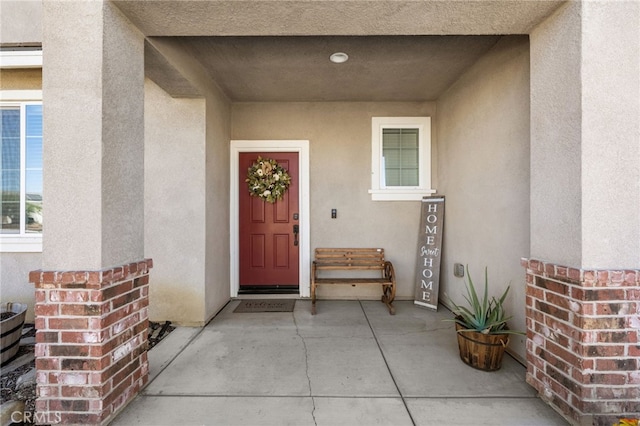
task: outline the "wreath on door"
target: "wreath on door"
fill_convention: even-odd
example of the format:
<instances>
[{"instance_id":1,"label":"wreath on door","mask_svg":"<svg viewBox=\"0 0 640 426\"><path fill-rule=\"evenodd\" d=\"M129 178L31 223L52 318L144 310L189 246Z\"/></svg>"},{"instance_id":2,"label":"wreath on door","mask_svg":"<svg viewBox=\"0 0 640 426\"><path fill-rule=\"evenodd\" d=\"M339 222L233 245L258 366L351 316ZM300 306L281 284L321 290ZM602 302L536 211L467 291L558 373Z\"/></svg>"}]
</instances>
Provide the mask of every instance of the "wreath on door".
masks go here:
<instances>
[{"instance_id":1,"label":"wreath on door","mask_svg":"<svg viewBox=\"0 0 640 426\"><path fill-rule=\"evenodd\" d=\"M251 196L259 197L270 203L274 203L282 198L291 183L291 178L286 169L279 165L275 159L264 159L258 155L257 161L248 169L246 181Z\"/></svg>"}]
</instances>

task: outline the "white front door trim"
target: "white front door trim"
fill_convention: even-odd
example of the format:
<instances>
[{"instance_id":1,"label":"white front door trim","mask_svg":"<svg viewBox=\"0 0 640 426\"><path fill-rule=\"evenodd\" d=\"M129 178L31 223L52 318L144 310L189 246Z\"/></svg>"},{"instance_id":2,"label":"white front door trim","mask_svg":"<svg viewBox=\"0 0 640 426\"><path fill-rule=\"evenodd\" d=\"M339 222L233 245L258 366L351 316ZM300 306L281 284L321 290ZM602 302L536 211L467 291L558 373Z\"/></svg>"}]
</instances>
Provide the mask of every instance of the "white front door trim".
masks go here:
<instances>
[{"instance_id":1,"label":"white front door trim","mask_svg":"<svg viewBox=\"0 0 640 426\"><path fill-rule=\"evenodd\" d=\"M299 223L300 227L299 278L299 297L310 297L310 210L309 183L309 140L231 140L230 145L230 287L231 297L238 297L239 288L239 191L246 189L239 187L238 177L239 173L239 153L244 152L299 152Z\"/></svg>"}]
</instances>

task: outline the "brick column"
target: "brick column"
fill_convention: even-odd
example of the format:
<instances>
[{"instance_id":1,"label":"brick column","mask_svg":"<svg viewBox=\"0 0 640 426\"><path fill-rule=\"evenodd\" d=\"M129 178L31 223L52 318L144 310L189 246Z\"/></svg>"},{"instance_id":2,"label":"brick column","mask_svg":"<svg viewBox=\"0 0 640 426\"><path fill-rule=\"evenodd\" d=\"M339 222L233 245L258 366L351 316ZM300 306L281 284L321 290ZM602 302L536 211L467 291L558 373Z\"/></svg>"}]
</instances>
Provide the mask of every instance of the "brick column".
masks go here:
<instances>
[{"instance_id":1,"label":"brick column","mask_svg":"<svg viewBox=\"0 0 640 426\"><path fill-rule=\"evenodd\" d=\"M36 418L64 424L105 424L138 393L148 380L147 344L149 271L152 266L151 259L96 271L35 271L30 273L30 281L36 285L36 355L37 385Z\"/></svg>"},{"instance_id":2,"label":"brick column","mask_svg":"<svg viewBox=\"0 0 640 426\"><path fill-rule=\"evenodd\" d=\"M551 406L577 424L612 425L622 418L640 418L640 270L582 270L523 258L522 264L526 268L527 380Z\"/></svg>"}]
</instances>

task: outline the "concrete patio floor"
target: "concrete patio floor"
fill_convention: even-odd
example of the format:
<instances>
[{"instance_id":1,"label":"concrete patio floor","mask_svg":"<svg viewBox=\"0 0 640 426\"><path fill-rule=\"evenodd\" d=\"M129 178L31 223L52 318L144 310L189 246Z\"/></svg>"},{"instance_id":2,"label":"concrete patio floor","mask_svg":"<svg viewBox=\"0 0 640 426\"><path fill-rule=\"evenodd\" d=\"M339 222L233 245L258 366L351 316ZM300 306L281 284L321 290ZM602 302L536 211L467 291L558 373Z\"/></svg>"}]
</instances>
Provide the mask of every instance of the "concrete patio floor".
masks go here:
<instances>
[{"instance_id":1,"label":"concrete patio floor","mask_svg":"<svg viewBox=\"0 0 640 426\"><path fill-rule=\"evenodd\" d=\"M391 317L383 303L372 301L318 301L318 315L310 315L310 300L298 300L293 313L232 313L240 301L232 301L204 328L178 328L150 352L150 384L111 424L116 425L469 425L567 425L566 421L540 400L533 389L525 383L525 367L506 355L501 369L491 373L479 371L465 365L459 358L453 323L441 321L452 316L444 307L436 313L416 307L411 301L395 302L397 314Z\"/></svg>"}]
</instances>

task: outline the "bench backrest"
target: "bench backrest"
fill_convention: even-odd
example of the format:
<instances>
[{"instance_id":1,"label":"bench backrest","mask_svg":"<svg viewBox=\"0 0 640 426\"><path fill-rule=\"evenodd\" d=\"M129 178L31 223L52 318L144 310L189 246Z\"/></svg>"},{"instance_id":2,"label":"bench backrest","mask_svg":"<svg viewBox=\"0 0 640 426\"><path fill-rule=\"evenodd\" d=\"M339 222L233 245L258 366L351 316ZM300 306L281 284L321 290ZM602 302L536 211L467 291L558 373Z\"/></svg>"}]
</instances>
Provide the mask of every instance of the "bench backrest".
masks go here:
<instances>
[{"instance_id":1,"label":"bench backrest","mask_svg":"<svg viewBox=\"0 0 640 426\"><path fill-rule=\"evenodd\" d=\"M366 270L383 269L385 264L384 249L380 248L315 248L315 260L316 268L323 269L333 269L337 270L342 269L357 269Z\"/></svg>"}]
</instances>

